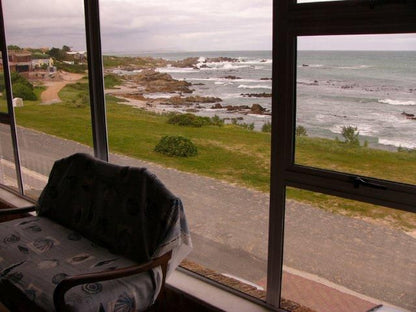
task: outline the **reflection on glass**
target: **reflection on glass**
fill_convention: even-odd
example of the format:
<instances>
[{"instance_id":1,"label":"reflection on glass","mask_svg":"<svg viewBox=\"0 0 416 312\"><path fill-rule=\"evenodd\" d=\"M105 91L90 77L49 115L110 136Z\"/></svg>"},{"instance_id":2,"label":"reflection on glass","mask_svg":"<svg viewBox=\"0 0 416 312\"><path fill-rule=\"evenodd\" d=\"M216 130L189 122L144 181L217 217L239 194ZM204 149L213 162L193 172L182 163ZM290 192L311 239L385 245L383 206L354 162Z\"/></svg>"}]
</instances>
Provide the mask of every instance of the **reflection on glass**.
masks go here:
<instances>
[{"instance_id":1,"label":"reflection on glass","mask_svg":"<svg viewBox=\"0 0 416 312\"><path fill-rule=\"evenodd\" d=\"M410 311L416 310L414 291L416 287L416 240L414 236L416 225L416 214L401 211L296 189L289 189L289 194L296 194L314 201L310 204L290 200L286 201L284 257L284 270L282 292L282 297L296 302L317 311L368 311L381 303L386 308L394 306Z\"/></svg>"},{"instance_id":2,"label":"reflection on glass","mask_svg":"<svg viewBox=\"0 0 416 312\"><path fill-rule=\"evenodd\" d=\"M296 151L295 158L297 164L352 173L413 184L416 182L415 176L409 173L416 170L416 142L414 134L416 130L416 78L414 74L416 67L415 51L382 51L389 47L399 47L404 49L411 46L402 45L403 41L415 40L415 35L400 36L388 35L384 36L342 36L350 46L350 51L330 50L341 45L337 36L316 38L323 44L320 49L328 49L323 51L309 50L299 50L297 57L297 95L296 99L297 111L296 119L297 125ZM379 51L359 51L369 40L374 42L373 48ZM299 47L310 47L311 38L303 38L299 39Z\"/></svg>"},{"instance_id":3,"label":"reflection on glass","mask_svg":"<svg viewBox=\"0 0 416 312\"><path fill-rule=\"evenodd\" d=\"M197 5L186 1L178 2L175 8L167 4L156 9L148 3L102 1L101 5L102 37L104 59L108 122L111 161L123 164L145 166L155 173L171 191L182 199L190 228L194 249L182 266L231 287L264 299L265 291L268 231L268 194L270 167L271 74L272 70L271 37L271 2L257 6L256 2L214 1L199 1ZM171 155L179 151L160 141L164 136L188 138L197 148L197 156L192 148L181 148L181 154L191 153L186 157ZM213 29L207 29L206 24L212 25Z\"/></svg>"},{"instance_id":4,"label":"reflection on glass","mask_svg":"<svg viewBox=\"0 0 416 312\"><path fill-rule=\"evenodd\" d=\"M92 152L85 144L91 144L91 129L87 72L87 62L85 48L85 36L83 6L83 1L69 1L60 0L51 2L45 1L39 2L29 10L22 10L22 1L8 1L3 3L13 95L13 101L15 109L24 191L26 195L37 198L46 183L53 161L78 151Z\"/></svg>"}]
</instances>

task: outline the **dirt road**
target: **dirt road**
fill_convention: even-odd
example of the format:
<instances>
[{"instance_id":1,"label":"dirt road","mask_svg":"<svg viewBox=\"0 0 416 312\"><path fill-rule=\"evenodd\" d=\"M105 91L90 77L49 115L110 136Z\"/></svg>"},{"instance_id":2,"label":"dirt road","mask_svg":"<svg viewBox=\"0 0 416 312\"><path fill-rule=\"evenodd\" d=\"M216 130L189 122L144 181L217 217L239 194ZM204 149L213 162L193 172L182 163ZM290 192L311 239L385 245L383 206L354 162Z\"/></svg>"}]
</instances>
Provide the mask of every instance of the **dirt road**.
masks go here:
<instances>
[{"instance_id":1,"label":"dirt road","mask_svg":"<svg viewBox=\"0 0 416 312\"><path fill-rule=\"evenodd\" d=\"M47 89L41 93L41 104L51 104L61 102L58 94L61 89L69 83L72 83L76 81L81 79L85 74L79 74L63 72L59 72L59 80L53 81L47 81L43 84Z\"/></svg>"}]
</instances>

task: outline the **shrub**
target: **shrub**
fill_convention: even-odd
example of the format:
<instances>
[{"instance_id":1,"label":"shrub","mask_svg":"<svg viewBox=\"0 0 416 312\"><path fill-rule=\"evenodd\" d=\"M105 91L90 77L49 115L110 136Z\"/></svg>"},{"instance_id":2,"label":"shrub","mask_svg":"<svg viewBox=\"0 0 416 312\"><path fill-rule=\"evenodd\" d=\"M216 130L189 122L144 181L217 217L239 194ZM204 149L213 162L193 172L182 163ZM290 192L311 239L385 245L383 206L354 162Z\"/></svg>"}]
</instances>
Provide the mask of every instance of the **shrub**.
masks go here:
<instances>
[{"instance_id":1,"label":"shrub","mask_svg":"<svg viewBox=\"0 0 416 312\"><path fill-rule=\"evenodd\" d=\"M197 155L197 148L192 141L187 138L180 136L164 136L155 147L154 151L170 156L184 157L188 157Z\"/></svg>"},{"instance_id":2,"label":"shrub","mask_svg":"<svg viewBox=\"0 0 416 312\"><path fill-rule=\"evenodd\" d=\"M224 125L224 120L219 117L220 116L214 115L211 119L211 124L217 126L221 127L222 126Z\"/></svg>"},{"instance_id":3,"label":"shrub","mask_svg":"<svg viewBox=\"0 0 416 312\"><path fill-rule=\"evenodd\" d=\"M13 97L18 97L23 99L24 100L36 100L37 98L34 92L33 91L33 86L31 89L31 85L29 86L20 82L13 84Z\"/></svg>"},{"instance_id":4,"label":"shrub","mask_svg":"<svg viewBox=\"0 0 416 312\"><path fill-rule=\"evenodd\" d=\"M69 64L61 62L55 62L55 64L58 70L60 70L73 73L84 73L87 71L88 67L86 64Z\"/></svg>"},{"instance_id":5,"label":"shrub","mask_svg":"<svg viewBox=\"0 0 416 312\"><path fill-rule=\"evenodd\" d=\"M347 126L343 126L342 129L341 133L345 140L345 143L352 145L356 145L359 146L359 138L358 140L359 132L357 128L358 127Z\"/></svg>"},{"instance_id":6,"label":"shrub","mask_svg":"<svg viewBox=\"0 0 416 312\"><path fill-rule=\"evenodd\" d=\"M12 72L10 76L12 84L13 94L14 97L19 97L23 99L24 100L36 100L37 98L34 92L33 91L33 85L24 77L18 73L16 72ZM5 86L4 75L2 72L0 75L0 92L3 92L5 90Z\"/></svg>"},{"instance_id":7,"label":"shrub","mask_svg":"<svg viewBox=\"0 0 416 312\"><path fill-rule=\"evenodd\" d=\"M168 123L171 124L176 124L182 126L198 127L202 127L203 125L207 125L211 124L211 121L209 117L202 117L194 115L194 114L187 113L185 114L175 114L170 117L169 116Z\"/></svg>"},{"instance_id":8,"label":"shrub","mask_svg":"<svg viewBox=\"0 0 416 312\"><path fill-rule=\"evenodd\" d=\"M308 136L306 129L306 128L300 125L296 127L296 136Z\"/></svg>"},{"instance_id":9,"label":"shrub","mask_svg":"<svg viewBox=\"0 0 416 312\"><path fill-rule=\"evenodd\" d=\"M263 132L271 132L271 122L269 121L265 123L264 123L261 130Z\"/></svg>"}]
</instances>

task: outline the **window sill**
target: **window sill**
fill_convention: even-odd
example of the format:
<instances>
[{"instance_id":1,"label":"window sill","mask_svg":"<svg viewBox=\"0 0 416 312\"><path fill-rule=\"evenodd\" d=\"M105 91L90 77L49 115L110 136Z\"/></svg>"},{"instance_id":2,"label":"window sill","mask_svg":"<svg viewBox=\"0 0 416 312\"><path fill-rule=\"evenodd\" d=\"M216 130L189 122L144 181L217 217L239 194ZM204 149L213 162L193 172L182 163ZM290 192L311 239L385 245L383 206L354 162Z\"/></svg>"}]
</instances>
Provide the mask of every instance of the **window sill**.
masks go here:
<instances>
[{"instance_id":1,"label":"window sill","mask_svg":"<svg viewBox=\"0 0 416 312\"><path fill-rule=\"evenodd\" d=\"M197 301L212 307L220 311L253 312L259 312L272 311L272 310L231 293L201 280L181 271L177 270L172 273L172 274L167 281L167 286L192 297Z\"/></svg>"}]
</instances>

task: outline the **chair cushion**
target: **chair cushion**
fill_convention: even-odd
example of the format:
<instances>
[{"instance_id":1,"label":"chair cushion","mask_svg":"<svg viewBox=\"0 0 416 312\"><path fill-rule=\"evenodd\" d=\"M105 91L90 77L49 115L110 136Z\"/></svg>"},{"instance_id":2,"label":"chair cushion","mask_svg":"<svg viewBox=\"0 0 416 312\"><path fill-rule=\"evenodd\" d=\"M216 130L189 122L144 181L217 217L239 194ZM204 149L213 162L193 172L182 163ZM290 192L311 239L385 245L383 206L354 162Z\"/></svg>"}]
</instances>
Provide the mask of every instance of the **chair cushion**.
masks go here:
<instances>
[{"instance_id":1,"label":"chair cushion","mask_svg":"<svg viewBox=\"0 0 416 312\"><path fill-rule=\"evenodd\" d=\"M181 205L180 200L169 191L157 178L145 168L125 167L105 162L86 154L78 153L55 162L47 184L38 200L37 209L39 216L44 216L67 227L77 231L89 239L117 253L125 256L140 263L145 262L156 256L160 247L178 239L180 232L178 224Z\"/></svg>"},{"instance_id":2,"label":"chair cushion","mask_svg":"<svg viewBox=\"0 0 416 312\"><path fill-rule=\"evenodd\" d=\"M2 283L6 280L11 283L36 304L47 311L54 311L53 292L57 284L66 276L109 270L130 266L136 263L122 256L110 253L107 249L96 245L78 233L62 226L44 217L33 216L6 222L0 224L0 276ZM72 311L140 311L152 304L160 289L161 273L159 269L121 279L81 285L70 289L66 294L66 302L72 307Z\"/></svg>"}]
</instances>

